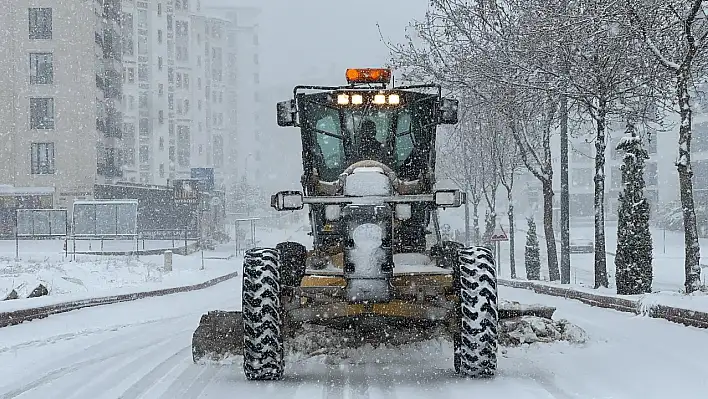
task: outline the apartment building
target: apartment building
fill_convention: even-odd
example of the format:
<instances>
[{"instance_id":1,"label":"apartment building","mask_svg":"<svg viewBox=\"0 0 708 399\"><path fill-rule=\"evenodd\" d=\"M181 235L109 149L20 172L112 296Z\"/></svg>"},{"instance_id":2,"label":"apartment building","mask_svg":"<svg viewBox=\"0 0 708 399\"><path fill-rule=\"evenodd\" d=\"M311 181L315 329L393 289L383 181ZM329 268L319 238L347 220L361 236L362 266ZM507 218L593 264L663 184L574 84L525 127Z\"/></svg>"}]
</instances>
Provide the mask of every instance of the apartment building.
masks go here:
<instances>
[{"instance_id":1,"label":"apartment building","mask_svg":"<svg viewBox=\"0 0 708 399\"><path fill-rule=\"evenodd\" d=\"M199 1L179 0L155 0L145 1L123 0L123 21L124 93L126 109L124 145L125 153L124 177L127 181L152 184L166 184L170 179L190 178L192 168L214 168L216 187L222 189L228 188L225 179L236 173L233 163L226 162L228 157L235 156L238 140L235 133L244 126L237 125L235 117L237 102L235 94L242 89L236 72L236 28L232 20L203 10Z\"/></svg>"},{"instance_id":2,"label":"apartment building","mask_svg":"<svg viewBox=\"0 0 708 399\"><path fill-rule=\"evenodd\" d=\"M0 82L0 160L1 208L8 210L18 207L68 207L74 199L92 197L94 183L111 182L121 177L121 147L123 110L122 99L120 32L121 0L100 0L84 2L59 2L44 0L0 0L0 70L3 77Z\"/></svg>"},{"instance_id":3,"label":"apartment building","mask_svg":"<svg viewBox=\"0 0 708 399\"><path fill-rule=\"evenodd\" d=\"M216 16L230 22L226 27L226 49L223 53L226 62L225 77L228 84L223 88L224 97L229 103L223 114L222 136L226 149L223 154L227 167L224 171L225 183L228 187L244 176L251 184L261 184L265 173L263 152L269 141L263 137L262 128L264 122L261 117L262 107L262 89L260 71L260 61L259 22L260 10L256 7L243 5L230 7L210 7L205 11L211 16Z\"/></svg>"}]
</instances>

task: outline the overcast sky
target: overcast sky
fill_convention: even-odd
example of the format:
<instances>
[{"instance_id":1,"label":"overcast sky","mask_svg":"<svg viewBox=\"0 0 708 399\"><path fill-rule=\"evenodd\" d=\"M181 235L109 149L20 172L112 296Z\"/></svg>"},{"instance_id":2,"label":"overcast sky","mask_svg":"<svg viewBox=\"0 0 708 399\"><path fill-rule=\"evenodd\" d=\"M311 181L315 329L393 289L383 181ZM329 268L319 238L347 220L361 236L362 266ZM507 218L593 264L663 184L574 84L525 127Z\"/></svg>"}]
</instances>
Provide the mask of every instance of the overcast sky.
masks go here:
<instances>
[{"instance_id":1,"label":"overcast sky","mask_svg":"<svg viewBox=\"0 0 708 399\"><path fill-rule=\"evenodd\" d=\"M389 51L380 39L377 23L381 26L383 37L395 41L404 40L405 28L412 19L422 17L427 9L428 0L218 0L206 0L207 4L231 5L255 5L261 8L260 27L262 82L265 87L293 86L297 84L345 84L344 73L347 67L373 67L385 64L389 58Z\"/></svg>"}]
</instances>

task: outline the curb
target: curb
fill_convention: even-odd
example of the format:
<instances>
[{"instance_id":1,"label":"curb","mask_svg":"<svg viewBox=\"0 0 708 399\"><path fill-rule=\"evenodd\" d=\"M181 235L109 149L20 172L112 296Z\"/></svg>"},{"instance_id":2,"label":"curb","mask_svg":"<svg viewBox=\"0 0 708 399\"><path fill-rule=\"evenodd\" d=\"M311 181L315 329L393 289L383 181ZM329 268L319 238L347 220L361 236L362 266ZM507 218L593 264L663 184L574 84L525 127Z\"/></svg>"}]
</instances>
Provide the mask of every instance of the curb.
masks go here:
<instances>
[{"instance_id":1,"label":"curb","mask_svg":"<svg viewBox=\"0 0 708 399\"><path fill-rule=\"evenodd\" d=\"M616 297L588 293L567 288L550 286L527 281L519 280L498 279L498 283L503 286L530 290L540 294L578 300L591 306L611 309L623 312L632 313L639 315L646 315L653 318L659 318L672 322L694 327L708 329L708 313L697 311L660 305L652 306L647 309L643 307L640 301Z\"/></svg>"},{"instance_id":2,"label":"curb","mask_svg":"<svg viewBox=\"0 0 708 399\"><path fill-rule=\"evenodd\" d=\"M233 272L198 284L150 291L95 298L67 302L35 308L24 309L10 312L4 312L0 313L0 328L18 324L23 322L41 318L45 318L51 315L85 308L131 301L152 297L162 296L204 289L238 276L238 272Z\"/></svg>"}]
</instances>

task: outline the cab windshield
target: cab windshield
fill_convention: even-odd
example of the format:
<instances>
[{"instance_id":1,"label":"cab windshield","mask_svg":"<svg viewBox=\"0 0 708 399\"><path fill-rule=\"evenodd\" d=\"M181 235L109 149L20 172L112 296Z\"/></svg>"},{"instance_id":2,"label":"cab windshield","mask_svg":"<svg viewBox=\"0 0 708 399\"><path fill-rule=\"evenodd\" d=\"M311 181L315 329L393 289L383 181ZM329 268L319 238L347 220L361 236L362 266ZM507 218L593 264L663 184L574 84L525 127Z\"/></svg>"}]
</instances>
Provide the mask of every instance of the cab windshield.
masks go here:
<instances>
[{"instance_id":1,"label":"cab windshield","mask_svg":"<svg viewBox=\"0 0 708 399\"><path fill-rule=\"evenodd\" d=\"M348 166L357 161L369 159L381 162L392 168L399 177L410 179L417 177L420 167L427 162L431 126L426 127L423 115L414 110L425 107L380 108L376 107L340 108L307 101L303 107L303 127L310 140L309 148L313 156L314 165L318 170L321 179L327 181L335 180Z\"/></svg>"}]
</instances>

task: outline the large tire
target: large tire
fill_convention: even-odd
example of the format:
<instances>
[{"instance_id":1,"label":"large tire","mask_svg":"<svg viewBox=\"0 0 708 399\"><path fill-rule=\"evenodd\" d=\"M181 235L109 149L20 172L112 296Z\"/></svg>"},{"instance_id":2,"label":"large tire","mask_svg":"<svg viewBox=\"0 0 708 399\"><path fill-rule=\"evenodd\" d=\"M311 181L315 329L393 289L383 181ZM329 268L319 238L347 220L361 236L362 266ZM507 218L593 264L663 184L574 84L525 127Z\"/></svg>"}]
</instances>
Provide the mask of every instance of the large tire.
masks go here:
<instances>
[{"instance_id":1,"label":"large tire","mask_svg":"<svg viewBox=\"0 0 708 399\"><path fill-rule=\"evenodd\" d=\"M279 252L280 256L280 281L283 286L299 286L302 279L305 273L307 254L307 250L305 246L297 242L282 242L276 245L276 248Z\"/></svg>"},{"instance_id":2,"label":"large tire","mask_svg":"<svg viewBox=\"0 0 708 399\"><path fill-rule=\"evenodd\" d=\"M242 300L244 329L244 335L243 366L245 375L248 380L274 380L282 378L284 370L283 317L280 296L281 291L279 263L279 254L277 250L264 248L254 248L246 251L244 260Z\"/></svg>"},{"instance_id":3,"label":"large tire","mask_svg":"<svg viewBox=\"0 0 708 399\"><path fill-rule=\"evenodd\" d=\"M492 253L489 249L482 247L463 248L459 252L459 264L455 274L459 291L458 318L458 330L455 334L454 345L454 364L456 372L466 377L491 377L495 375L497 367L498 329L498 311L496 270Z\"/></svg>"}]
</instances>

